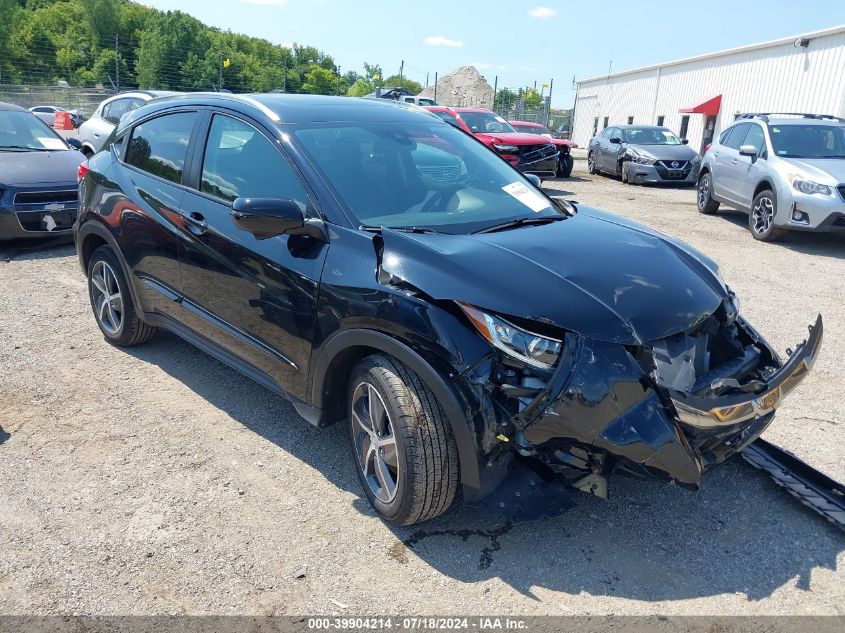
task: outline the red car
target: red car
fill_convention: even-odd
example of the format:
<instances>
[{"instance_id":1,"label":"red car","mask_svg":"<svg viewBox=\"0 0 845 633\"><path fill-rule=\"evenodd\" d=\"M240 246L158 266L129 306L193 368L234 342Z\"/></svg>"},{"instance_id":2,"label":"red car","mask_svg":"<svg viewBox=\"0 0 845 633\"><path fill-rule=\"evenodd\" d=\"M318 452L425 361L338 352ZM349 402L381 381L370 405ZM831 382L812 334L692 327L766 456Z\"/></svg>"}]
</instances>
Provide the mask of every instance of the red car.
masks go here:
<instances>
[{"instance_id":1,"label":"red car","mask_svg":"<svg viewBox=\"0 0 845 633\"><path fill-rule=\"evenodd\" d=\"M554 138L550 130L544 126L535 122L517 121L508 121L518 132L538 135L547 138L556 145L560 155L557 175L560 177L566 177L570 176L573 168L574 160L571 154L571 149L577 148L578 144L570 140Z\"/></svg>"},{"instance_id":2,"label":"red car","mask_svg":"<svg viewBox=\"0 0 845 633\"><path fill-rule=\"evenodd\" d=\"M504 119L493 112L482 108L453 108L442 106L428 106L424 108L432 112L445 121L472 135L491 149L516 168L525 173L534 174L541 178L552 178L557 175L558 169L559 149L550 139L538 139L537 135L519 133Z\"/></svg>"}]
</instances>

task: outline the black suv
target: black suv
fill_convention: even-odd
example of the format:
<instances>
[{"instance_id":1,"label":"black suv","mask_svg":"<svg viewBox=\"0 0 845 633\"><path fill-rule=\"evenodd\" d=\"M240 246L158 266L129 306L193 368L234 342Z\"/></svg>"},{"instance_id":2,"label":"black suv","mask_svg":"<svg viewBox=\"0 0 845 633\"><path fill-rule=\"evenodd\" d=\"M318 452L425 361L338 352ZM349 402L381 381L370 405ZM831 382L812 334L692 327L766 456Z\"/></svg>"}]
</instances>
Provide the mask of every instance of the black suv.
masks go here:
<instances>
[{"instance_id":1,"label":"black suv","mask_svg":"<svg viewBox=\"0 0 845 633\"><path fill-rule=\"evenodd\" d=\"M525 463L578 489L605 495L607 475L616 469L696 487L704 470L744 447L767 427L780 400L809 372L821 341L821 319L784 362L737 312L737 304L713 262L679 242L621 218L551 198L479 142L419 108L378 100L306 96L201 94L155 100L124 117L102 151L91 158L80 186L80 211L74 233L96 320L107 340L117 345L139 345L162 326L291 400L302 417L319 426L346 419L360 479L371 503L390 522L410 525L449 509L461 483L465 500L479 499Z\"/></svg>"}]
</instances>

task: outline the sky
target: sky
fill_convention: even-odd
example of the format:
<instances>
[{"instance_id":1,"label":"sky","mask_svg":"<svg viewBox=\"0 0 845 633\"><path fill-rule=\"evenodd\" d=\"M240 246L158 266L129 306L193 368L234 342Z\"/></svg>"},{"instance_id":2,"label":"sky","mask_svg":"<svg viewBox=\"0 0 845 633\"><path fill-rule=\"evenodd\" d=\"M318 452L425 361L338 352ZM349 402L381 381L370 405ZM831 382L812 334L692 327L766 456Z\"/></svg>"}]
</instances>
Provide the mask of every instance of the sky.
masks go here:
<instances>
[{"instance_id":1,"label":"sky","mask_svg":"<svg viewBox=\"0 0 845 633\"><path fill-rule=\"evenodd\" d=\"M212 26L267 39L276 44L312 45L333 56L342 73L352 69L363 73L363 62L380 64L386 76L397 73L404 59L404 75L425 85L427 72L431 83L436 72L443 75L462 65L476 65L492 86L497 76L499 87L541 86L553 79L552 107L571 107L575 97L573 78L581 79L644 66L845 24L845 3L841 0L810 0L800 3L784 0L711 0L705 3L641 0L633 1L538 0L143 0L144 4L165 10L181 10Z\"/></svg>"}]
</instances>

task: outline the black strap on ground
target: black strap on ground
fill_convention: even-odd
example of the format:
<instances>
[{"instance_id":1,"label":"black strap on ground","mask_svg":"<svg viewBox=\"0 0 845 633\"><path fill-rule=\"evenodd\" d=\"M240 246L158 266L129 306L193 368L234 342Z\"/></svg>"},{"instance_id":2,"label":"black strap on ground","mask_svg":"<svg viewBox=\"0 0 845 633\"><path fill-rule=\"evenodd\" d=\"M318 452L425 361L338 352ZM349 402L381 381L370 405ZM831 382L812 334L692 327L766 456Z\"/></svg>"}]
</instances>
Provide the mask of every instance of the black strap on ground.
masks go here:
<instances>
[{"instance_id":1,"label":"black strap on ground","mask_svg":"<svg viewBox=\"0 0 845 633\"><path fill-rule=\"evenodd\" d=\"M845 487L810 466L790 453L759 438L741 452L747 462L769 474L778 485L782 487L804 504L813 509L845 532Z\"/></svg>"}]
</instances>

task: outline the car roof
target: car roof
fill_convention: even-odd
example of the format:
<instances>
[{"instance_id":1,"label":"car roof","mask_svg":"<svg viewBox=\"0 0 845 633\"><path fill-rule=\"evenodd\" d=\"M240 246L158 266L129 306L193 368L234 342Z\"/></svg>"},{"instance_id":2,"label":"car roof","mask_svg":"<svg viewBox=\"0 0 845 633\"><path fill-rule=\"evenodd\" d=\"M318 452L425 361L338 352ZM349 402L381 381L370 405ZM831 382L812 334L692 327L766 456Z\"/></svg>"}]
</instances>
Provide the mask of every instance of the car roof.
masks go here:
<instances>
[{"instance_id":1,"label":"car roof","mask_svg":"<svg viewBox=\"0 0 845 633\"><path fill-rule=\"evenodd\" d=\"M22 111L27 112L27 109L17 105L9 103L0 102L0 111Z\"/></svg>"},{"instance_id":2,"label":"car roof","mask_svg":"<svg viewBox=\"0 0 845 633\"><path fill-rule=\"evenodd\" d=\"M253 94L189 93L157 99L131 112L124 120L128 123L154 110L181 105L232 107L239 105L248 110L258 110L274 124L289 124L319 122L365 121L419 121L420 116L430 117L434 116L418 106L389 99L373 99L303 94L285 94L273 93Z\"/></svg>"},{"instance_id":3,"label":"car roof","mask_svg":"<svg viewBox=\"0 0 845 633\"><path fill-rule=\"evenodd\" d=\"M466 112L487 113L494 113L490 110L485 108L460 107L459 107L453 108L453 110L457 112Z\"/></svg>"},{"instance_id":4,"label":"car roof","mask_svg":"<svg viewBox=\"0 0 845 633\"><path fill-rule=\"evenodd\" d=\"M664 126L648 125L624 124L626 125L612 125L608 126L611 127L623 130L632 129L647 129L664 130L669 129Z\"/></svg>"},{"instance_id":5,"label":"car roof","mask_svg":"<svg viewBox=\"0 0 845 633\"><path fill-rule=\"evenodd\" d=\"M534 122L523 121L515 120L509 120L508 122L512 124L540 127L545 127L544 125Z\"/></svg>"}]
</instances>

